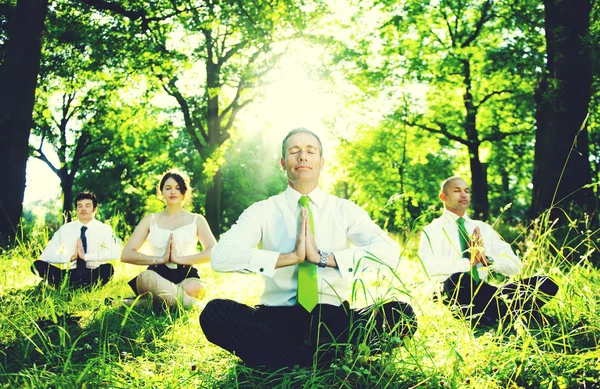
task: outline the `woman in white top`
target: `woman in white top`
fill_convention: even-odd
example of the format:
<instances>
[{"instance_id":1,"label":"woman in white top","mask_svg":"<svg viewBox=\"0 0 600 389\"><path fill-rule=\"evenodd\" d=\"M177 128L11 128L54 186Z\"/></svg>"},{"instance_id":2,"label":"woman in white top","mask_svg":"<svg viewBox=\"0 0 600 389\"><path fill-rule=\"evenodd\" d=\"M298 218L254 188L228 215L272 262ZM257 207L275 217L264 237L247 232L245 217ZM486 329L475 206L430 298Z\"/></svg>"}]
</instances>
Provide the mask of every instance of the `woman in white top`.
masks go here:
<instances>
[{"instance_id":1,"label":"woman in white top","mask_svg":"<svg viewBox=\"0 0 600 389\"><path fill-rule=\"evenodd\" d=\"M157 188L157 193L165 203L166 207L162 212L145 216L137 226L127 242L121 254L121 261L132 264L149 267L128 283L137 295L148 293L157 296L169 306L181 303L185 309L194 305L196 301L204 296L206 290L199 277L198 272L192 265L209 262L211 249L217 242L211 231L205 218L201 215L191 213L183 209L183 204L191 198L191 189L188 178L179 170L169 170L163 176ZM198 252L197 245L200 240L203 250Z\"/></svg>"}]
</instances>

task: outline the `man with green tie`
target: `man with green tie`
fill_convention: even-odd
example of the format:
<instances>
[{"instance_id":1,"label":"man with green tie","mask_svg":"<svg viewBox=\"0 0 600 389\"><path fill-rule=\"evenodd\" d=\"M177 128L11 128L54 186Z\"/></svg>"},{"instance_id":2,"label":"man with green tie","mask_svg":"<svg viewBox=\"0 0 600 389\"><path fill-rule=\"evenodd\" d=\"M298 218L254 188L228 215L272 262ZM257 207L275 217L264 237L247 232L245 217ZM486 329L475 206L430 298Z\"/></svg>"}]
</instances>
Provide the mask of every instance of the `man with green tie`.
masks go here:
<instances>
[{"instance_id":1,"label":"man with green tie","mask_svg":"<svg viewBox=\"0 0 600 389\"><path fill-rule=\"evenodd\" d=\"M495 325L499 319L509 319L520 316L528 321L540 322L544 318L538 310L558 292L558 286L547 276L534 276L498 288L485 282L490 272L495 272L507 276L515 276L521 272L522 262L510 247L490 225L481 221L470 219L467 214L471 195L469 185L461 178L453 175L442 182L439 197L444 206L443 215L424 227L420 241L419 256L428 275L440 283L444 303L457 308L456 312L468 319L471 326L486 325Z\"/></svg>"},{"instance_id":2,"label":"man with green tie","mask_svg":"<svg viewBox=\"0 0 600 389\"><path fill-rule=\"evenodd\" d=\"M213 249L211 256L212 269L221 272L250 272L260 274L264 282L264 290L259 305L252 307L227 299L211 300L200 315L200 323L208 340L237 355L248 365L276 369L300 365L327 364L335 355L335 345L367 343L373 350L382 346L381 338L411 336L417 328L414 313L409 304L395 300L360 309L351 308L347 300L351 278L365 268L385 264L395 270L400 256L397 244L371 220L366 212L352 202L325 193L319 189L319 177L324 164L322 145L318 135L304 128L298 128L287 134L282 143L281 167L287 172L288 186L286 191L249 207Z\"/></svg>"}]
</instances>

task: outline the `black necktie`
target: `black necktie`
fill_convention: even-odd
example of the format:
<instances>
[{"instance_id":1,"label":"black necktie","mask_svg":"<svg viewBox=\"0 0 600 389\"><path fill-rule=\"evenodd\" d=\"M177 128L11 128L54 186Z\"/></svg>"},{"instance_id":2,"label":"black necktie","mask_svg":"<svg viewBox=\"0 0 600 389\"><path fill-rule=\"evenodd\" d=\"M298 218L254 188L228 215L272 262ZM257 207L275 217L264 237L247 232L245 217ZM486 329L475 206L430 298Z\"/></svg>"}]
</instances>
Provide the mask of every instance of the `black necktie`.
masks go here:
<instances>
[{"instance_id":1,"label":"black necktie","mask_svg":"<svg viewBox=\"0 0 600 389\"><path fill-rule=\"evenodd\" d=\"M85 233L85 232L88 228L86 226L82 226L81 229L80 233L80 237L83 247L84 252L87 252L87 239ZM78 258L77 263L77 271L80 272L85 271L86 267L86 263L84 259Z\"/></svg>"}]
</instances>

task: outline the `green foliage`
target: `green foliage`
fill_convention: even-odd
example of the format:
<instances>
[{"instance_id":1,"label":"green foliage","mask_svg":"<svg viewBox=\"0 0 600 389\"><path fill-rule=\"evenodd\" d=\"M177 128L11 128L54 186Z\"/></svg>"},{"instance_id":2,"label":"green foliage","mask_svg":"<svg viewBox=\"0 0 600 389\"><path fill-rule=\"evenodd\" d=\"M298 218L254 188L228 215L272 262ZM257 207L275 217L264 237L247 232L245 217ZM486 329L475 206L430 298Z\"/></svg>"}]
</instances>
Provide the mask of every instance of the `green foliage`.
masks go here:
<instances>
[{"instance_id":1,"label":"green foliage","mask_svg":"<svg viewBox=\"0 0 600 389\"><path fill-rule=\"evenodd\" d=\"M588 40L588 46L592 61L592 69L593 79L591 100L590 98L589 115L587 125L589 140L589 153L592 181L596 183L600 182L600 118L598 115L600 112L600 34L600 3L593 2L590 20L590 34ZM595 198L600 198L600 188L594 187Z\"/></svg>"},{"instance_id":2,"label":"green foliage","mask_svg":"<svg viewBox=\"0 0 600 389\"><path fill-rule=\"evenodd\" d=\"M59 204L57 199L53 200L39 200L27 205L24 209L22 218L23 220L20 225L21 232L19 237L21 241L28 241L37 240L35 235L43 232L43 235L47 235L49 231L56 231L64 222L64 217L62 213L62 208Z\"/></svg>"},{"instance_id":3,"label":"green foliage","mask_svg":"<svg viewBox=\"0 0 600 389\"><path fill-rule=\"evenodd\" d=\"M118 51L132 47L121 33L112 34L113 23L91 11L85 11L74 6L68 0L52 3L49 13L43 49L39 84L34 114L35 124L30 141L32 155L44 161L59 178L64 196L63 212L70 212L74 183L82 172L99 172L112 164L102 159L112 148L121 146L110 141L119 138L118 131L125 131L118 123L127 120L118 116L133 113L122 106L127 104L121 96L129 94L132 100L136 91L128 87L128 83L143 81L143 77L129 76L120 64L125 58L126 51ZM151 114L151 108L142 110L138 105L136 114L146 115ZM95 161L94 168L84 165Z\"/></svg>"},{"instance_id":4,"label":"green foliage","mask_svg":"<svg viewBox=\"0 0 600 389\"><path fill-rule=\"evenodd\" d=\"M223 223L224 231L228 229L245 209L254 203L284 191L287 185L287 179L279 164L280 154L279 145L267 139L260 133L251 138L242 139L231 146L225 156L226 162L222 169L224 184L224 189L222 201L223 213Z\"/></svg>"},{"instance_id":5,"label":"green foliage","mask_svg":"<svg viewBox=\"0 0 600 389\"><path fill-rule=\"evenodd\" d=\"M352 140L341 142L338 152L338 159L345 162L335 169L339 180L336 185L338 196L348 198L360 205L381 225L385 225L390 231L398 231L407 234L412 228L411 221L416 219L423 210L439 208L439 182L452 173L453 156L433 144L431 148L415 147L424 142L423 134L407 131L407 127L390 120L380 128L372 130L366 128L358 132Z\"/></svg>"},{"instance_id":6,"label":"green foliage","mask_svg":"<svg viewBox=\"0 0 600 389\"><path fill-rule=\"evenodd\" d=\"M8 38L8 34L11 27L11 23L14 18L14 14L16 7L16 0L11 0L5 2L2 8L0 8L0 65L4 61L5 55L5 44Z\"/></svg>"},{"instance_id":7,"label":"green foliage","mask_svg":"<svg viewBox=\"0 0 600 389\"><path fill-rule=\"evenodd\" d=\"M426 180L439 181L453 173L459 173L469 179L466 166L470 168L473 179L474 208L489 207L492 215L509 202L514 204L515 218L523 217L525 204L529 202L531 188L526 184L531 175L534 147L534 91L544 59L543 12L542 5L536 2L524 2L509 6L503 2L454 0L439 2L377 0L372 2L355 2L355 14L346 25L348 38L340 39L333 59L340 69L364 94L351 103L378 107L384 117L371 130L374 137L385 128L397 127L408 133L409 140L403 148L407 161L417 157L425 146L435 153L442 147L448 155L446 167L430 170L428 166L412 165L427 171ZM382 189L386 199L398 184ZM395 149L404 143L401 136L389 146ZM359 22L373 27L362 29L353 28ZM427 194L432 200L438 194L436 190ZM364 153L378 152L376 146ZM356 181L362 180L363 174L354 176ZM425 207L412 213L424 212ZM486 209L473 209L485 213ZM407 184L419 184L409 180Z\"/></svg>"},{"instance_id":8,"label":"green foliage","mask_svg":"<svg viewBox=\"0 0 600 389\"><path fill-rule=\"evenodd\" d=\"M232 138L236 116L261 93L265 76L285 50L287 42L306 26L308 18L316 19L327 8L320 1L297 4L289 0L244 2L226 1L217 3L185 0L171 1L130 1L120 4L62 0L51 3L44 50L32 149L33 155L45 161L60 178L63 191L67 194L75 187L96 188L115 198L109 201L115 212L122 212L130 224L157 204L152 201L146 204L151 176L166 165L165 154L171 158L171 165L187 166L200 193L196 200L198 209L208 210L209 222L216 228L221 212L220 181L213 192L211 181L225 162L224 155ZM52 146L60 162L54 162L44 146ZM121 193L137 196L137 200L123 200ZM166 121L170 125L171 139L165 137ZM158 134L147 131L153 126ZM124 188L117 195L119 183ZM90 175L103 177L95 180Z\"/></svg>"},{"instance_id":9,"label":"green foliage","mask_svg":"<svg viewBox=\"0 0 600 389\"><path fill-rule=\"evenodd\" d=\"M117 214L122 214L124 224L119 230L127 231L136 225L146 213L156 212L162 209L162 202L156 203L156 187L162 174L169 168L181 166L168 154L174 142L170 123L160 119L158 111L151 111L146 104L120 105L104 118L105 128L112 130L112 136L105 140L108 144L104 153L93 153L81 160L81 172L74 187L78 190L91 190L95 192L107 217Z\"/></svg>"}]
</instances>

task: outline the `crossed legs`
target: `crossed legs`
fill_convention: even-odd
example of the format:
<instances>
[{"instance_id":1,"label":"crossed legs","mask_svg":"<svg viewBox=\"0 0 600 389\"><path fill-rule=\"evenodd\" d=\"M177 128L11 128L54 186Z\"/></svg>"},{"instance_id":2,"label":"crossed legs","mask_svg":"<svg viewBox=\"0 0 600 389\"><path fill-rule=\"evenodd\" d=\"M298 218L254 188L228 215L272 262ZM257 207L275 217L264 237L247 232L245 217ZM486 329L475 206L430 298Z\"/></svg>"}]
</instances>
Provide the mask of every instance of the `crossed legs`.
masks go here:
<instances>
[{"instance_id":1,"label":"crossed legs","mask_svg":"<svg viewBox=\"0 0 600 389\"><path fill-rule=\"evenodd\" d=\"M200 323L205 335L209 341L240 357L246 364L274 369L290 367L297 365L307 366L329 362L335 355L336 349L335 345L358 344L364 341L374 344L383 332L401 336L411 336L416 330L416 319L411 306L403 302L393 301L374 307L370 307L359 310L350 309L347 302L339 306L320 304L309 314L302 306L263 306L251 307L228 299L216 299L209 302L200 315Z\"/></svg>"},{"instance_id":2,"label":"crossed legs","mask_svg":"<svg viewBox=\"0 0 600 389\"><path fill-rule=\"evenodd\" d=\"M515 316L524 313L537 315L541 307L557 293L559 287L547 276L535 276L511 283L499 288L483 282L477 284L468 273L455 273L443 283L443 292L448 298L445 303L459 308L462 315L472 320L472 324L494 324L500 319L506 318L509 313Z\"/></svg>"},{"instance_id":3,"label":"crossed legs","mask_svg":"<svg viewBox=\"0 0 600 389\"><path fill-rule=\"evenodd\" d=\"M44 261L36 260L31 267L32 272L45 280L50 286L59 287L65 282L72 287L81 287L90 286L98 282L102 285L106 284L110 279L115 271L111 264L103 264L94 269L85 269L82 273L75 270L67 270L61 269Z\"/></svg>"},{"instance_id":4,"label":"crossed legs","mask_svg":"<svg viewBox=\"0 0 600 389\"><path fill-rule=\"evenodd\" d=\"M195 305L198 299L200 299L206 294L206 289L203 283L197 278L188 278L179 283L173 283L152 270L146 270L139 274L136 280L137 294L149 293L153 296L158 297L160 301L164 303L168 306L173 306L178 304L182 305L184 309L188 309Z\"/></svg>"}]
</instances>

